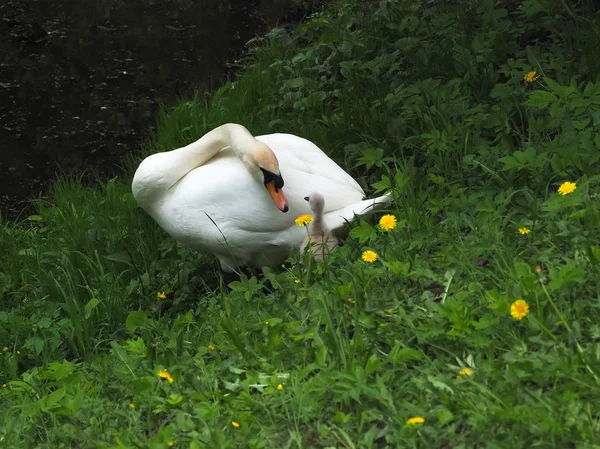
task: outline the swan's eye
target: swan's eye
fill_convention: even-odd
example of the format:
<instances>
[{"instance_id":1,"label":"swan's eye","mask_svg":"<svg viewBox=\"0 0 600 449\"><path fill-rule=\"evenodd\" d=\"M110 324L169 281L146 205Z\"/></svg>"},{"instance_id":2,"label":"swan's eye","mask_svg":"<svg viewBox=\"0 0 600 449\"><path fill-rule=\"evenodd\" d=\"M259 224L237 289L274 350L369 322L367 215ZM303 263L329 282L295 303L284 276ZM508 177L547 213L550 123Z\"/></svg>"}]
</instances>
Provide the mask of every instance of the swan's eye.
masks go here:
<instances>
[{"instance_id":1,"label":"swan's eye","mask_svg":"<svg viewBox=\"0 0 600 449\"><path fill-rule=\"evenodd\" d=\"M280 189L284 187L284 182L282 176L261 168L261 170L263 174L264 179L264 183L266 186L269 182L273 181L276 189Z\"/></svg>"}]
</instances>

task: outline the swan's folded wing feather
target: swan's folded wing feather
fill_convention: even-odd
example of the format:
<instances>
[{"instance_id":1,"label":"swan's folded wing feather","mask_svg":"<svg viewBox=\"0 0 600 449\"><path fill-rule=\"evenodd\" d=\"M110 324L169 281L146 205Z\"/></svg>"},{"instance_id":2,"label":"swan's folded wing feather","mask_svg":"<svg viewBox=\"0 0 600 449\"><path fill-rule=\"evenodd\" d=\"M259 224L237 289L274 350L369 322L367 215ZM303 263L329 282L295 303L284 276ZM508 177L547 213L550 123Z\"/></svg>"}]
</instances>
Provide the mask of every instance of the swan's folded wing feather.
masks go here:
<instances>
[{"instance_id":1,"label":"swan's folded wing feather","mask_svg":"<svg viewBox=\"0 0 600 449\"><path fill-rule=\"evenodd\" d=\"M390 192L384 195L373 199L363 200L345 207L341 209L326 213L324 217L324 220L328 229L331 229L333 233L336 237L340 237L341 228L348 222L352 220L356 216L364 215L374 210L384 208L392 202L392 196Z\"/></svg>"},{"instance_id":2,"label":"swan's folded wing feather","mask_svg":"<svg viewBox=\"0 0 600 449\"><path fill-rule=\"evenodd\" d=\"M347 197L344 203L345 206L350 202L362 200L365 196L364 191L354 179L316 145L308 140L294 135L281 133L255 137L269 146L277 156L285 182L290 183L300 178L298 172L314 176L322 186L331 192L329 194L320 190L325 198L326 210L334 210L339 207L331 204L332 200L331 193L336 192L341 196L350 195L352 199ZM297 186L301 186L300 181ZM293 186L296 187L296 181Z\"/></svg>"}]
</instances>

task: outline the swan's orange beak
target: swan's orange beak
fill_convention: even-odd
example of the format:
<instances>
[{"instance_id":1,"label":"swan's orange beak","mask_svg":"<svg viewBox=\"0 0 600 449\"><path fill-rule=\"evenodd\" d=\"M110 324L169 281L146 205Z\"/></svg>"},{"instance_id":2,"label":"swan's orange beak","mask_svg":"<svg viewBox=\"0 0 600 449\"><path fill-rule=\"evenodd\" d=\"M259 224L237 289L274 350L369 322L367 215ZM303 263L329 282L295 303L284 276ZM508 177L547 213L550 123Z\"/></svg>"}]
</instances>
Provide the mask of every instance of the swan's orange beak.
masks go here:
<instances>
[{"instance_id":1,"label":"swan's orange beak","mask_svg":"<svg viewBox=\"0 0 600 449\"><path fill-rule=\"evenodd\" d=\"M282 212L286 213L289 209L288 202L281 188L275 187L275 181L270 181L265 185L275 204Z\"/></svg>"}]
</instances>

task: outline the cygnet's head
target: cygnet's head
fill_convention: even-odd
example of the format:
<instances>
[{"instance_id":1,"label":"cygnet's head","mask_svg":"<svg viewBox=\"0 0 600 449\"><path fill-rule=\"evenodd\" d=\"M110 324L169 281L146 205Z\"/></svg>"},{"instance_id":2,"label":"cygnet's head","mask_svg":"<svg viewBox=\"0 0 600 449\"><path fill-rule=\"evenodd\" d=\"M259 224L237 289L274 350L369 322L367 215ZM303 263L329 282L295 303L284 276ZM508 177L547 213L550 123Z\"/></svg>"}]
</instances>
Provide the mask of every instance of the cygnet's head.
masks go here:
<instances>
[{"instance_id":1,"label":"cygnet's head","mask_svg":"<svg viewBox=\"0 0 600 449\"><path fill-rule=\"evenodd\" d=\"M323 195L317 192L313 192L308 196L304 198L309 204L309 207L313 213L315 218L323 216L324 210L324 203L325 201Z\"/></svg>"}]
</instances>

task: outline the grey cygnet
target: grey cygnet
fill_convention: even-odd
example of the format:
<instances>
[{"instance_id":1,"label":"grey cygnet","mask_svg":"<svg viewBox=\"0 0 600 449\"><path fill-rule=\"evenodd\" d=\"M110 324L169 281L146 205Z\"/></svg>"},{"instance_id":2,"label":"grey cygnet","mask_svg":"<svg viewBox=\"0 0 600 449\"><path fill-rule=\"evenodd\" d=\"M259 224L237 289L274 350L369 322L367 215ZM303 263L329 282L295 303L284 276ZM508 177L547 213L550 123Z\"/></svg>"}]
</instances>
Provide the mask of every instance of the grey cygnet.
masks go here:
<instances>
[{"instance_id":1,"label":"grey cygnet","mask_svg":"<svg viewBox=\"0 0 600 449\"><path fill-rule=\"evenodd\" d=\"M320 193L314 192L304 198L308 203L314 217L308 227L308 234L299 248L302 253L310 242L313 256L316 260L322 260L337 247L339 243L338 239L333 236L323 220L325 198Z\"/></svg>"}]
</instances>

